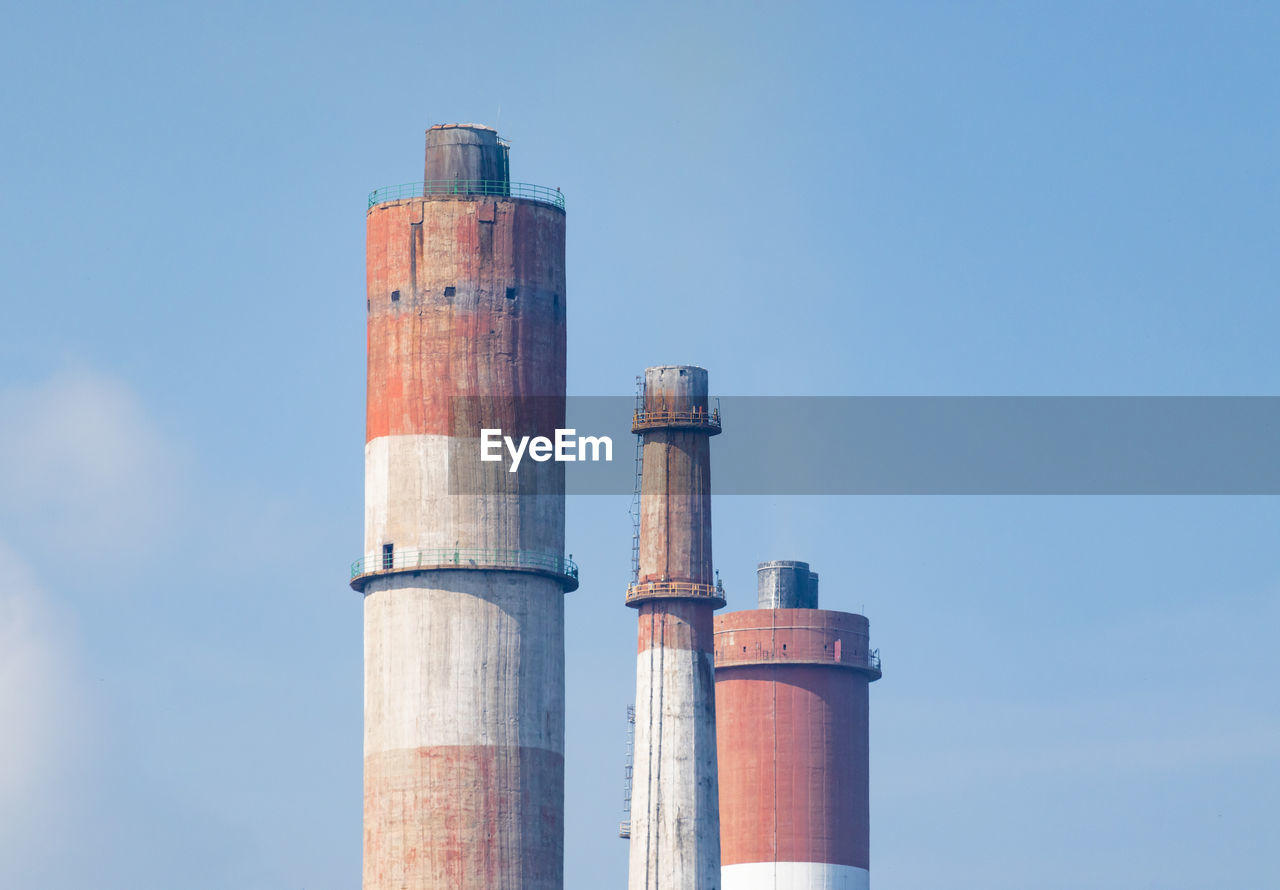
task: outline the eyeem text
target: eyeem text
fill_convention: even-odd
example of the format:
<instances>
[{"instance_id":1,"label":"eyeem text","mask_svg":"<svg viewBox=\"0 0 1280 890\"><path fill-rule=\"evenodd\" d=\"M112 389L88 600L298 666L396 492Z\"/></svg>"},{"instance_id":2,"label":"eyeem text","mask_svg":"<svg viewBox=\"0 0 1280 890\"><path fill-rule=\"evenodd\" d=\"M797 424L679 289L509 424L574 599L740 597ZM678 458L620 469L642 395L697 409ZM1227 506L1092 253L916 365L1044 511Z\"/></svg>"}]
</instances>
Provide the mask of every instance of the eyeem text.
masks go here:
<instances>
[{"instance_id":1,"label":"eyeem text","mask_svg":"<svg viewBox=\"0 0 1280 890\"><path fill-rule=\"evenodd\" d=\"M559 462L594 461L612 461L612 437L576 436L576 429L556 429L554 439L543 436L534 437L522 436L517 443L512 437L503 435L501 429L482 429L480 439L482 462L492 462L501 461L503 445L510 456L509 472L515 472L526 454L537 463L552 460Z\"/></svg>"}]
</instances>

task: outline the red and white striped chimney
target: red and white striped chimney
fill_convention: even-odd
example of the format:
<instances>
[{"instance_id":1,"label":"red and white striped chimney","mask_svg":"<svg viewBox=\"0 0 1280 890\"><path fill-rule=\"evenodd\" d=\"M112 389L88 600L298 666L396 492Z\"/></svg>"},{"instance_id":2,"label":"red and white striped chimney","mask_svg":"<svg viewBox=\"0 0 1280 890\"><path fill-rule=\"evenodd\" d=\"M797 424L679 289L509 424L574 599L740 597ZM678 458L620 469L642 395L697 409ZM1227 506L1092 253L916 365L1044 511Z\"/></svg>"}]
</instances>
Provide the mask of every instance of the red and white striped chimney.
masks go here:
<instances>
[{"instance_id":1,"label":"red and white striped chimney","mask_svg":"<svg viewBox=\"0 0 1280 890\"><path fill-rule=\"evenodd\" d=\"M867 890L869 885L868 684L881 676L878 654L869 649L868 620L861 615L817 609L817 577L804 562L778 561L759 565L759 609L722 614L715 619L716 706L719 767L723 890Z\"/></svg>"},{"instance_id":2,"label":"red and white striped chimney","mask_svg":"<svg viewBox=\"0 0 1280 890\"><path fill-rule=\"evenodd\" d=\"M365 701L363 890L563 890L564 762L564 592L577 586L576 571L564 558L563 465L528 462L515 474L498 464L478 464L479 434L470 414L515 435L563 427L566 365L565 215L559 193L507 182L507 146L488 127L436 126L427 132L427 182L373 194L367 216L368 381L365 459L365 555L353 568L352 585L364 595Z\"/></svg>"},{"instance_id":3,"label":"red and white striped chimney","mask_svg":"<svg viewBox=\"0 0 1280 890\"><path fill-rule=\"evenodd\" d=\"M630 830L629 890L720 890L720 867L715 709L712 648L713 610L725 604L713 573L711 533L710 437L720 432L719 412L709 412L707 371L693 366L663 366L646 369L643 405L634 418L633 430L642 436L642 456L638 576L627 592L627 604L639 611L634 761Z\"/></svg>"}]
</instances>

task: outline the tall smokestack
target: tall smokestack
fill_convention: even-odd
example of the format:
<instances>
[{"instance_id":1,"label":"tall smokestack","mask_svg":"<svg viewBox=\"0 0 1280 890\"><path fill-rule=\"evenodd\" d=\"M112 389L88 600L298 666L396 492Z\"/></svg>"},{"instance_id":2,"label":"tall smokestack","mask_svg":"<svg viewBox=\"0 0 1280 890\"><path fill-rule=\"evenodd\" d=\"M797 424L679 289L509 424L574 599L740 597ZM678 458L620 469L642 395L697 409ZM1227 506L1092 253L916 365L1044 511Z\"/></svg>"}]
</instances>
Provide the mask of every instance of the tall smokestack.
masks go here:
<instances>
[{"instance_id":1,"label":"tall smokestack","mask_svg":"<svg viewBox=\"0 0 1280 890\"><path fill-rule=\"evenodd\" d=\"M449 125L427 131L427 183L374 192L367 215L368 370L364 557L352 567L352 586L364 595L365 701L363 890L563 890L564 592L577 588L576 570L564 555L563 465L527 462L515 474L498 464L459 474L459 467L479 467L479 418L516 436L563 427L566 365L565 214L559 192L507 182L506 147L489 127Z\"/></svg>"},{"instance_id":2,"label":"tall smokestack","mask_svg":"<svg viewBox=\"0 0 1280 890\"><path fill-rule=\"evenodd\" d=\"M817 577L803 561L764 562L758 567L759 609L722 614L715 619L715 666L723 890L802 888L809 890L867 890L869 885L868 684L881 677L879 655L869 649L868 622L862 615L818 609Z\"/></svg>"},{"instance_id":3,"label":"tall smokestack","mask_svg":"<svg viewBox=\"0 0 1280 890\"><path fill-rule=\"evenodd\" d=\"M707 371L693 366L660 366L645 371L643 407L634 417L633 430L642 436L642 458L638 574L627 592L626 603L639 611L635 737L630 829L629 890L717 890L720 886L720 853L712 635L713 610L725 604L713 574L711 537L710 436L720 433L719 413L709 412Z\"/></svg>"}]
</instances>

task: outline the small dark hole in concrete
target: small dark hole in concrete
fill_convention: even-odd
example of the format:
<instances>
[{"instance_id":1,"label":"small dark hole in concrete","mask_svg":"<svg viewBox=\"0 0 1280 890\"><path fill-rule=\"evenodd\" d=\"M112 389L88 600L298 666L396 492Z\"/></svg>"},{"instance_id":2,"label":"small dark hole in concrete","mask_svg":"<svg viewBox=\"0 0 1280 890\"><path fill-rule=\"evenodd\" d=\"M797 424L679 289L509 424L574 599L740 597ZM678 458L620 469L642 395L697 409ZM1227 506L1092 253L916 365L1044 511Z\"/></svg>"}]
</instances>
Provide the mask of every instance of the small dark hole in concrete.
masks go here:
<instances>
[{"instance_id":1,"label":"small dark hole in concrete","mask_svg":"<svg viewBox=\"0 0 1280 890\"><path fill-rule=\"evenodd\" d=\"M444 296L451 297L456 295L456 286L446 286L444 289Z\"/></svg>"},{"instance_id":2,"label":"small dark hole in concrete","mask_svg":"<svg viewBox=\"0 0 1280 890\"><path fill-rule=\"evenodd\" d=\"M393 290L391 293L391 300L394 302L398 302L400 298L400 290Z\"/></svg>"},{"instance_id":3,"label":"small dark hole in concrete","mask_svg":"<svg viewBox=\"0 0 1280 890\"><path fill-rule=\"evenodd\" d=\"M558 293L553 293L553 306L558 306L559 302L559 297Z\"/></svg>"},{"instance_id":4,"label":"small dark hole in concrete","mask_svg":"<svg viewBox=\"0 0 1280 890\"><path fill-rule=\"evenodd\" d=\"M505 293L507 299L512 300L516 298L517 293L517 289L514 287L507 287Z\"/></svg>"}]
</instances>

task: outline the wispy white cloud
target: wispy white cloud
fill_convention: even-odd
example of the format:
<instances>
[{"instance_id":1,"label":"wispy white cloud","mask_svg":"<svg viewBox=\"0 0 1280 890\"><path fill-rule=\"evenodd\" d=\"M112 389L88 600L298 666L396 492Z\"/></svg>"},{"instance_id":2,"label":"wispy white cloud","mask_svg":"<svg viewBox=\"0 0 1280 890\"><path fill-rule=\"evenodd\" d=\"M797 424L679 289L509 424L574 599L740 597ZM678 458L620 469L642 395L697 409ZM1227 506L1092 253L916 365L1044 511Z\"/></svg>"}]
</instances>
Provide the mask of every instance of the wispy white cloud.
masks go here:
<instances>
[{"instance_id":1,"label":"wispy white cloud","mask_svg":"<svg viewBox=\"0 0 1280 890\"><path fill-rule=\"evenodd\" d=\"M178 452L162 435L131 388L119 380L83 369L66 370L36 384L0 388L0 525L14 544L37 537L67 553L86 554L98 558L146 544L148 536L165 525L165 517L174 509L181 462Z\"/></svg>"},{"instance_id":2,"label":"wispy white cloud","mask_svg":"<svg viewBox=\"0 0 1280 890\"><path fill-rule=\"evenodd\" d=\"M0 834L8 835L44 815L51 800L50 790L76 746L72 743L81 710L77 688L74 650L56 610L26 564L4 542L0 541L0 668L0 714L5 728L0 733Z\"/></svg>"},{"instance_id":3,"label":"wispy white cloud","mask_svg":"<svg viewBox=\"0 0 1280 890\"><path fill-rule=\"evenodd\" d=\"M15 855L0 855L0 887L135 886L130 876L153 837L179 823L199 826L189 834L173 829L165 861L177 864L203 856L211 837L250 851L233 868L260 870L256 839L239 819L213 815L227 790L197 778L176 792L164 780L175 767L164 742L192 751L206 743L197 729L208 707L223 707L234 724L239 705L210 703L230 644L218 635L239 632L227 599L194 598L189 611L150 608L146 597L171 597L174 565L198 569L264 564L268 556L309 533L290 503L222 476L195 473L197 453L165 432L136 390L116 377L77 367L31 384L0 386L0 836ZM177 672L199 692L177 696L165 678ZM190 651L208 658L206 669L174 655ZM179 764L185 782L189 764Z\"/></svg>"},{"instance_id":4,"label":"wispy white cloud","mask_svg":"<svg viewBox=\"0 0 1280 890\"><path fill-rule=\"evenodd\" d=\"M37 886L66 855L65 840L55 828L83 816L94 745L85 743L103 728L87 710L90 698L82 681L79 604L100 585L104 571L140 558L157 535L175 523L167 521L181 501L181 458L158 429L131 388L117 379L84 369L70 369L33 384L0 386L0 727L0 834L23 854L0 858L0 886Z\"/></svg>"}]
</instances>

